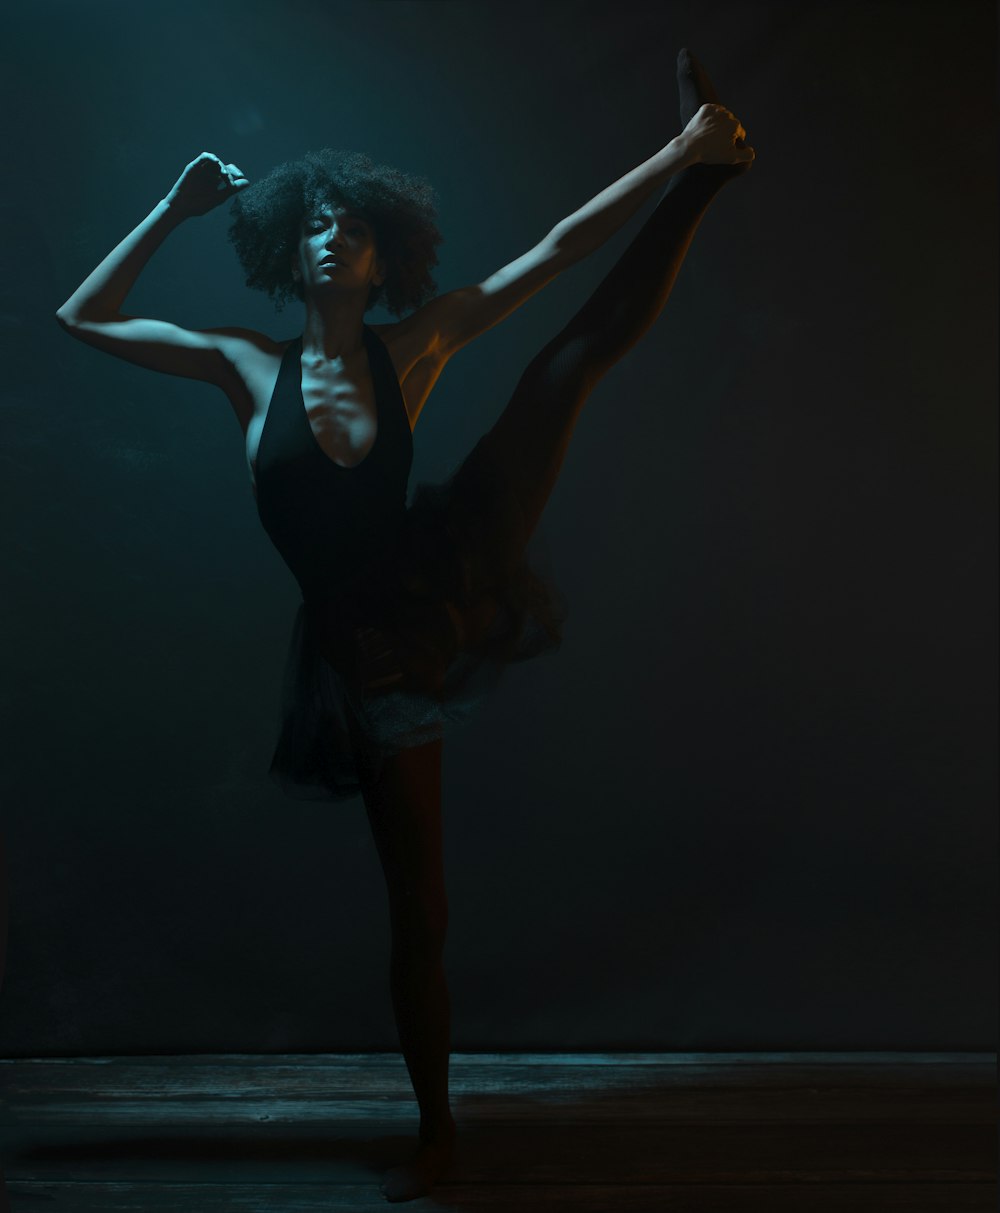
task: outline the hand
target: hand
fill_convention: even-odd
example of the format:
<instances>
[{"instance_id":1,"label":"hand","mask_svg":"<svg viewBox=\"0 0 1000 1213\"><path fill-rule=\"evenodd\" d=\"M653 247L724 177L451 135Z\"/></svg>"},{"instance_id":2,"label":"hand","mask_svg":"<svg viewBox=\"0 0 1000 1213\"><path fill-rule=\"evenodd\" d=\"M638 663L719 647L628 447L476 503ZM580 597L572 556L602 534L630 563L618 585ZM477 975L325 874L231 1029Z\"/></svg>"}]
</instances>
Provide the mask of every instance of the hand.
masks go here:
<instances>
[{"instance_id":1,"label":"hand","mask_svg":"<svg viewBox=\"0 0 1000 1213\"><path fill-rule=\"evenodd\" d=\"M731 164L751 162L755 159L754 149L745 143L746 131L733 113L720 104L707 103L702 105L683 130L682 135L695 161L705 164Z\"/></svg>"},{"instance_id":2,"label":"hand","mask_svg":"<svg viewBox=\"0 0 1000 1213\"><path fill-rule=\"evenodd\" d=\"M219 205L251 183L234 164L224 164L216 155L204 152L187 165L165 200L171 208L183 217L200 216Z\"/></svg>"}]
</instances>

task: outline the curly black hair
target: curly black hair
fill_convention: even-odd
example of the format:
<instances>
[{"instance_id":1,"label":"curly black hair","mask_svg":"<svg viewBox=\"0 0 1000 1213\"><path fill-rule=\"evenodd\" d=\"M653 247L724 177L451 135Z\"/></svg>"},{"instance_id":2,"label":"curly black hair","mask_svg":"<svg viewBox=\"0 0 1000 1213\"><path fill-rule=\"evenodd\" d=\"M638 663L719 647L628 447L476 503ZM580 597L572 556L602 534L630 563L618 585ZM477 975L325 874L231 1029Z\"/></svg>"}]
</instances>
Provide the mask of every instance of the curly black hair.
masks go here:
<instances>
[{"instance_id":1,"label":"curly black hair","mask_svg":"<svg viewBox=\"0 0 1000 1213\"><path fill-rule=\"evenodd\" d=\"M300 159L279 164L268 174L242 190L233 198L228 234L246 275L246 286L267 291L280 313L286 299L303 299L302 287L291 275L290 261L298 245L301 221L311 209L331 202L359 213L373 225L377 249L387 268L384 284L371 287L365 311L382 301L387 310L397 317L429 300L437 291L430 270L439 263L434 249L443 239L436 225L436 194L429 182L386 165L376 165L367 155L324 148L317 152L308 152Z\"/></svg>"}]
</instances>

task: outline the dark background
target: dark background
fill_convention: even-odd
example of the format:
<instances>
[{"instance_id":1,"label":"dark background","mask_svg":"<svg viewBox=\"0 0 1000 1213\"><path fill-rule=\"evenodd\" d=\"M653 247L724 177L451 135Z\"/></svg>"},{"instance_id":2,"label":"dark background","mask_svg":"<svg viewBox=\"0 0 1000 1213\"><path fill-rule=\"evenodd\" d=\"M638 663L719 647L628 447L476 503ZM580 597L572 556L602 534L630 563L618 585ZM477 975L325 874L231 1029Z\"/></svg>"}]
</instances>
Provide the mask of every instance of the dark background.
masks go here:
<instances>
[{"instance_id":1,"label":"dark background","mask_svg":"<svg viewBox=\"0 0 1000 1213\"><path fill-rule=\"evenodd\" d=\"M994 550L997 291L996 14L993 3L308 3L48 3L9 12L4 66L8 185L2 193L5 783L2 824L10 889L7 970L0 1003L3 1056L218 1051L347 1051L398 1048L388 991L388 921L383 880L360 799L337 805L289 801L266 779L297 589L255 515L238 425L218 389L130 366L66 337L53 312L204 149L256 176L322 145L358 150L431 179L440 194L440 291L482 280L680 132L673 64L681 45L700 56L758 152L751 173L723 189L699 229L662 318L588 400L542 526L551 571L573 610L561 652L512 671L496 697L446 743L444 809L451 920L447 953L455 1049L988 1049L995 1038ZM452 361L421 416L412 484L445 476L496 417L530 358L588 296L650 211L651 203L619 234ZM129 296L125 310L197 327L239 323L284 339L301 332L302 314L245 289L221 208L170 235Z\"/></svg>"}]
</instances>

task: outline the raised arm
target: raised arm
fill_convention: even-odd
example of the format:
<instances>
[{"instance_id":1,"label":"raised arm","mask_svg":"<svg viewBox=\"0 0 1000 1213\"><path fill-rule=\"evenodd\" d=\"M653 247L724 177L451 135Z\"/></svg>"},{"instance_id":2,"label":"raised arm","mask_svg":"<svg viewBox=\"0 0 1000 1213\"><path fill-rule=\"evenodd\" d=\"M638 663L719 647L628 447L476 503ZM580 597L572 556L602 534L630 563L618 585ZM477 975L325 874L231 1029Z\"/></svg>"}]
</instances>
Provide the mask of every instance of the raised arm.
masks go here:
<instances>
[{"instance_id":1,"label":"raised arm","mask_svg":"<svg viewBox=\"0 0 1000 1213\"><path fill-rule=\"evenodd\" d=\"M242 330L230 329L189 330L165 321L124 315L121 310L126 297L153 253L180 223L221 203L248 182L233 165L225 165L211 153L203 153L187 166L176 184L141 223L112 250L55 313L59 323L74 337L120 358L165 373L221 384L228 370L222 347L228 335L236 335Z\"/></svg>"},{"instance_id":2,"label":"raised arm","mask_svg":"<svg viewBox=\"0 0 1000 1213\"><path fill-rule=\"evenodd\" d=\"M439 367L470 341L498 323L567 268L586 257L620 229L669 178L695 162L717 163L753 157L752 150L733 146L746 133L735 117L720 105L704 105L679 136L559 223L533 248L476 285L462 288L437 296L402 322L409 335Z\"/></svg>"}]
</instances>

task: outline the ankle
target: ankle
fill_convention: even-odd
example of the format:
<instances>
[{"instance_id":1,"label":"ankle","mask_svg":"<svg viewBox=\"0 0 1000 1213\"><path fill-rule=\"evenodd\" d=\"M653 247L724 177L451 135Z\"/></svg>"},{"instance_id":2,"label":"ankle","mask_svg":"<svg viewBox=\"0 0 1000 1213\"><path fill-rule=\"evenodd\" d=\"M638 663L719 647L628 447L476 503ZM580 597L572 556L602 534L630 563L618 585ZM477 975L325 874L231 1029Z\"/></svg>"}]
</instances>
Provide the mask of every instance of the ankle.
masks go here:
<instances>
[{"instance_id":1,"label":"ankle","mask_svg":"<svg viewBox=\"0 0 1000 1213\"><path fill-rule=\"evenodd\" d=\"M419 1131L419 1138L422 1144L429 1145L446 1145L455 1139L457 1128L455 1121L449 1114L448 1118L431 1120L426 1124L422 1122Z\"/></svg>"}]
</instances>

